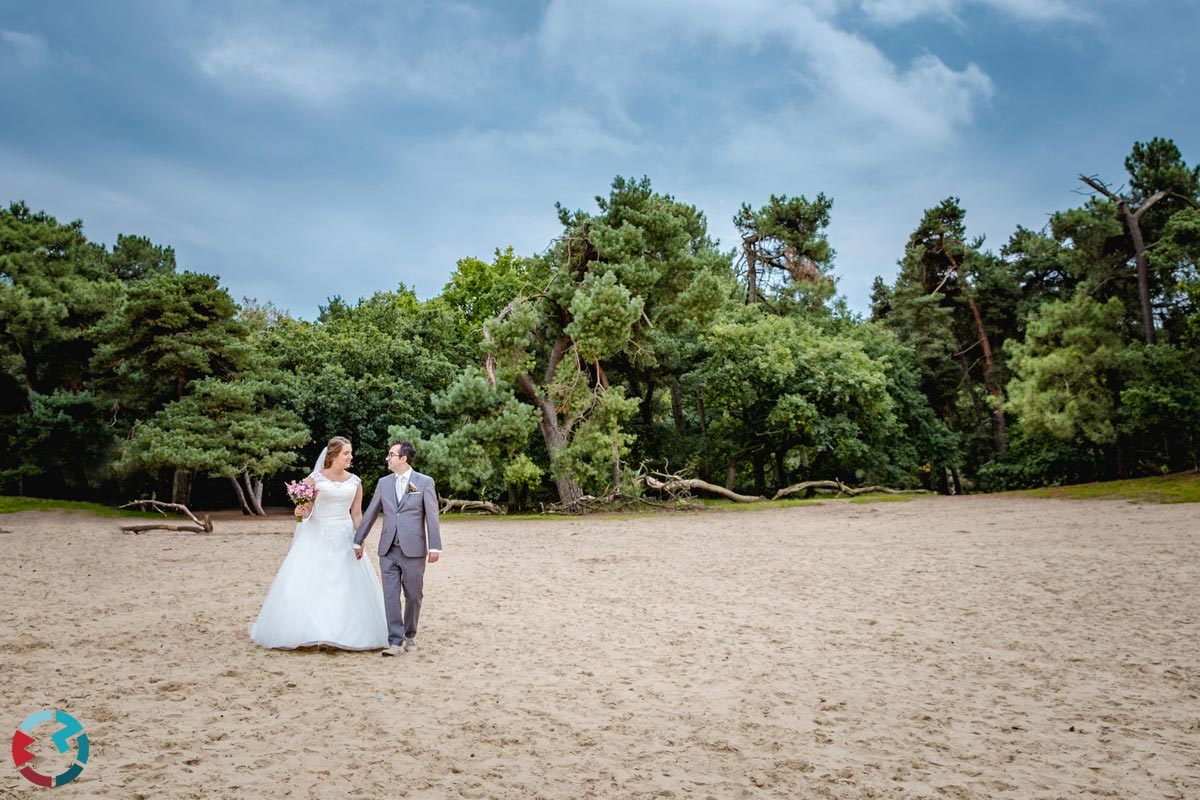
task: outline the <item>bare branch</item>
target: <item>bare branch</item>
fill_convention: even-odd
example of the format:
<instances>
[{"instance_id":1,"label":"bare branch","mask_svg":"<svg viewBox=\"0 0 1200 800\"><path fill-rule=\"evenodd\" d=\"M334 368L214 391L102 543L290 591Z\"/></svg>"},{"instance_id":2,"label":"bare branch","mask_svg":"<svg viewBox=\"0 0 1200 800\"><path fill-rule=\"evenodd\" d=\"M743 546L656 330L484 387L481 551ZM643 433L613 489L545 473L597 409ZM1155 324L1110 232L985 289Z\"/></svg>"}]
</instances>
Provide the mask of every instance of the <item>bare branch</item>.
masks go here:
<instances>
[{"instance_id":1,"label":"bare branch","mask_svg":"<svg viewBox=\"0 0 1200 800\"><path fill-rule=\"evenodd\" d=\"M673 495L681 489L692 490L699 490L711 494L715 494L740 503L752 503L765 501L766 497L742 495L720 486L697 479L686 479L675 476L669 476L669 480L663 481L651 475L644 475L639 478L648 488Z\"/></svg>"},{"instance_id":2,"label":"bare branch","mask_svg":"<svg viewBox=\"0 0 1200 800\"><path fill-rule=\"evenodd\" d=\"M1140 219L1144 212L1160 200L1167 196L1167 192L1163 190L1159 190L1144 201L1133 215L1135 219Z\"/></svg>"},{"instance_id":3,"label":"bare branch","mask_svg":"<svg viewBox=\"0 0 1200 800\"><path fill-rule=\"evenodd\" d=\"M1080 181L1090 187L1096 192L1101 194L1113 201L1118 201L1119 199L1107 186L1105 183L1095 176L1087 176L1080 174L1078 177Z\"/></svg>"},{"instance_id":4,"label":"bare branch","mask_svg":"<svg viewBox=\"0 0 1200 800\"><path fill-rule=\"evenodd\" d=\"M178 503L165 503L161 500L132 500L121 507L126 510L131 506L149 506L163 516L167 516L167 512L162 509L169 509L186 515L197 525L169 525L165 523L148 523L136 525L121 525L121 530L126 530L134 534L138 534L145 530L189 530L199 534L212 534L212 518L205 514L202 522L186 506Z\"/></svg>"},{"instance_id":5,"label":"bare branch","mask_svg":"<svg viewBox=\"0 0 1200 800\"><path fill-rule=\"evenodd\" d=\"M911 489L901 490L875 485L856 488L852 488L835 479L836 480L823 480L807 481L787 487L778 491L772 499L777 500L811 489L817 491L827 491L848 496L855 496L874 492L894 495L911 494L933 494L929 490L921 489Z\"/></svg>"},{"instance_id":6,"label":"bare branch","mask_svg":"<svg viewBox=\"0 0 1200 800\"><path fill-rule=\"evenodd\" d=\"M464 500L444 498L439 513L445 514L451 511L480 511L491 514L500 515L504 513L503 509L491 502L480 500Z\"/></svg>"}]
</instances>

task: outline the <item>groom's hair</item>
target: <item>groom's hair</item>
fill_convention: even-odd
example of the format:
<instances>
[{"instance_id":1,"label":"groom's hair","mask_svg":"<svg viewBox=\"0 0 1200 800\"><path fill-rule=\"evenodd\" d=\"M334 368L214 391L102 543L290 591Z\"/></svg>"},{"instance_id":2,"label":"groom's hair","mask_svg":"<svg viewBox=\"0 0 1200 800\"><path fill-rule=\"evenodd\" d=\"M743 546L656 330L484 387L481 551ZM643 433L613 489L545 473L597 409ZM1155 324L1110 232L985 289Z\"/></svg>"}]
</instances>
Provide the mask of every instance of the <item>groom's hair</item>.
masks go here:
<instances>
[{"instance_id":1,"label":"groom's hair","mask_svg":"<svg viewBox=\"0 0 1200 800\"><path fill-rule=\"evenodd\" d=\"M389 450L394 447L399 447L399 454L407 459L407 463L411 466L415 463L416 450L412 443L405 441L401 441L397 440L392 442L389 446Z\"/></svg>"}]
</instances>

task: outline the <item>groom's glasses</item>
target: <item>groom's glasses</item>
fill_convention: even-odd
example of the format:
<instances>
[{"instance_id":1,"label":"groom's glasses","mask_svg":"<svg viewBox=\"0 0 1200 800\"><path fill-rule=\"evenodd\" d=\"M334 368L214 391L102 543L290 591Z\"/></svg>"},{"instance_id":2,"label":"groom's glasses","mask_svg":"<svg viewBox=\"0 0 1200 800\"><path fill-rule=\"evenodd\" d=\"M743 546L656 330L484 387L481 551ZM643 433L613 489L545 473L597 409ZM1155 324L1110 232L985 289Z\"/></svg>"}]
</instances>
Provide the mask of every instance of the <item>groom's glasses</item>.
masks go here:
<instances>
[{"instance_id":1,"label":"groom's glasses","mask_svg":"<svg viewBox=\"0 0 1200 800\"><path fill-rule=\"evenodd\" d=\"M386 454L385 458L396 458L400 457L400 453L394 453L390 452Z\"/></svg>"}]
</instances>

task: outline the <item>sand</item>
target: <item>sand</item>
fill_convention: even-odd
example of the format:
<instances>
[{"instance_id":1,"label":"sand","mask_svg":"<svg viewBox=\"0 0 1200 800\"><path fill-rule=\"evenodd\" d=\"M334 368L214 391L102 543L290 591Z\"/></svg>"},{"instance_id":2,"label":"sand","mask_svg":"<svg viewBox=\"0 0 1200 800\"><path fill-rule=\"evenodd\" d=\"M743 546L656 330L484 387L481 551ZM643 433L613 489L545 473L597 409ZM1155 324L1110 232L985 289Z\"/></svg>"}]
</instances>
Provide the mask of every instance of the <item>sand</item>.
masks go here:
<instances>
[{"instance_id":1,"label":"sand","mask_svg":"<svg viewBox=\"0 0 1200 800\"><path fill-rule=\"evenodd\" d=\"M41 708L63 708L81 721L90 737L91 757L77 781L52 791L33 787L10 764L0 779L0 796L175 798L256 797L675 798L1200 798L1200 508L1107 502L940 496L903 503L854 504L838 500L811 507L622 518L450 519L442 526L447 553L428 572L419 652L398 657L324 650L266 651L253 645L245 633L290 542L292 526L285 513L258 520L223 515L213 534L119 532L116 521L55 511L0 515L0 663L5 731Z\"/></svg>"}]
</instances>

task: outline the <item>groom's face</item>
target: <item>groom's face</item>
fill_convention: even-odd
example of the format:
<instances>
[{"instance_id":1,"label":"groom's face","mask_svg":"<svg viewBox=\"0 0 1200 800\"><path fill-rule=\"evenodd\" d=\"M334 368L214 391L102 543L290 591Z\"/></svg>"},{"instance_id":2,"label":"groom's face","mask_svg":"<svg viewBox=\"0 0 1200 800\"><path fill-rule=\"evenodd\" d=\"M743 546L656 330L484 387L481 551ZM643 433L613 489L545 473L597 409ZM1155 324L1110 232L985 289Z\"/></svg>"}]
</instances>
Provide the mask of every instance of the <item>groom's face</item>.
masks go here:
<instances>
[{"instance_id":1,"label":"groom's face","mask_svg":"<svg viewBox=\"0 0 1200 800\"><path fill-rule=\"evenodd\" d=\"M408 462L406 457L401 455L399 446L392 446L389 450L385 457L389 470L396 474L400 474L406 470L408 466Z\"/></svg>"}]
</instances>

